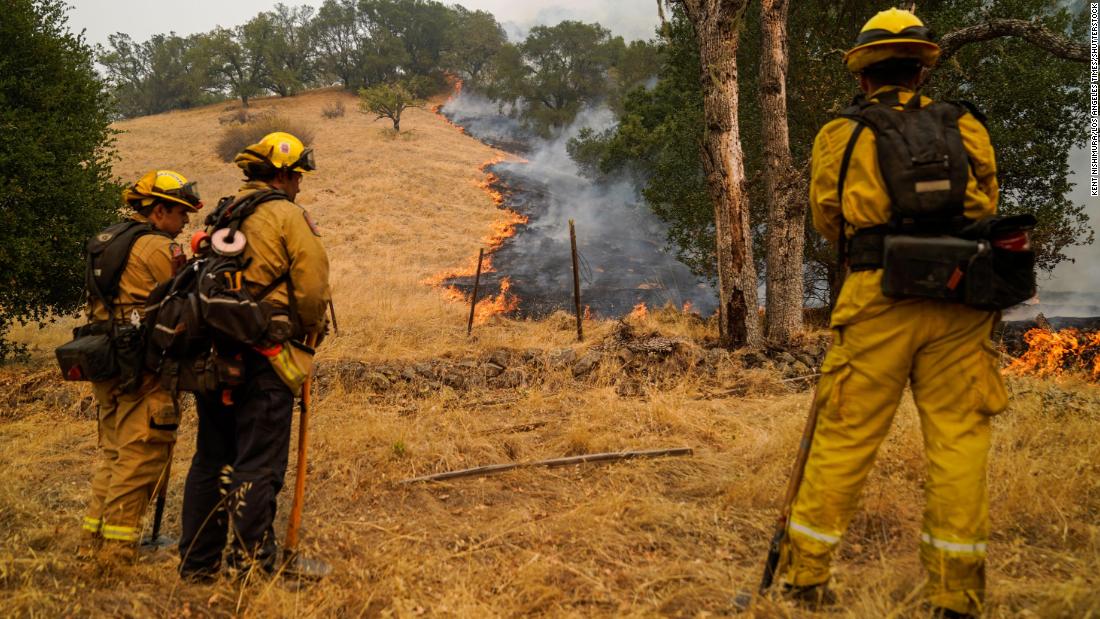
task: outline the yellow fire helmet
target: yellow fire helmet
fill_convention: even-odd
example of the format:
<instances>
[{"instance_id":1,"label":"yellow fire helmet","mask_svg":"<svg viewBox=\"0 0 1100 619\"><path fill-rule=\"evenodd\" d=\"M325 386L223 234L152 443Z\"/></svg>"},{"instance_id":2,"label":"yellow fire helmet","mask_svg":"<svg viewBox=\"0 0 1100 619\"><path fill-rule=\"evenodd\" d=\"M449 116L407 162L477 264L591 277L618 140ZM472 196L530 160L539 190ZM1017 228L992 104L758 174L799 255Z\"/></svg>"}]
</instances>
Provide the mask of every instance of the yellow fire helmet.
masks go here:
<instances>
[{"instance_id":1,"label":"yellow fire helmet","mask_svg":"<svg viewBox=\"0 0 1100 619\"><path fill-rule=\"evenodd\" d=\"M136 209L148 207L158 201L183 205L193 212L200 210L203 205L197 190L195 182L189 182L183 175L171 170L154 170L144 174L135 184L123 190L123 199L126 204Z\"/></svg>"},{"instance_id":2,"label":"yellow fire helmet","mask_svg":"<svg viewBox=\"0 0 1100 619\"><path fill-rule=\"evenodd\" d=\"M939 58L940 48L932 39L930 31L919 18L909 11L892 8L878 13L866 22L857 38L856 45L845 54L844 61L849 71L856 74L869 66L888 59L897 58L912 58L918 60L926 67L933 66Z\"/></svg>"},{"instance_id":3,"label":"yellow fire helmet","mask_svg":"<svg viewBox=\"0 0 1100 619\"><path fill-rule=\"evenodd\" d=\"M234 163L247 173L263 171L265 169L286 169L297 172L308 172L316 170L313 155L313 149L306 147L297 137L285 132L274 132L266 135L257 143L249 146L240 152L234 159Z\"/></svg>"}]
</instances>

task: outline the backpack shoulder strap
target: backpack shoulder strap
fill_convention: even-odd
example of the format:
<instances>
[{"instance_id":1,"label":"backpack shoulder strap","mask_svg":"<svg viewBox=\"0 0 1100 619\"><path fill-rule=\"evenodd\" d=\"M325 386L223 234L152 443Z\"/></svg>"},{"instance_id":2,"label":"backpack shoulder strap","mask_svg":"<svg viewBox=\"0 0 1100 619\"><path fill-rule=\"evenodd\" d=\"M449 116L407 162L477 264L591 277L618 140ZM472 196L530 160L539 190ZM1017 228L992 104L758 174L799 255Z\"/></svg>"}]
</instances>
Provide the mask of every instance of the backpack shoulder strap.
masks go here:
<instances>
[{"instance_id":1,"label":"backpack shoulder strap","mask_svg":"<svg viewBox=\"0 0 1100 619\"><path fill-rule=\"evenodd\" d=\"M87 242L86 249L86 282L88 290L102 302L112 316L114 311L114 299L117 295L119 283L134 245L139 238L148 234L159 234L168 238L173 238L148 223L131 220L114 225L104 230Z\"/></svg>"},{"instance_id":2,"label":"backpack shoulder strap","mask_svg":"<svg viewBox=\"0 0 1100 619\"><path fill-rule=\"evenodd\" d=\"M837 187L838 208L840 215L840 222L837 241L837 269L841 279L843 276L843 270L846 259L846 221L843 214L843 194L846 177L854 149L863 130L867 125L861 120L857 119L842 156L840 169L838 174Z\"/></svg>"},{"instance_id":3,"label":"backpack shoulder strap","mask_svg":"<svg viewBox=\"0 0 1100 619\"><path fill-rule=\"evenodd\" d=\"M987 117L976 105L969 101L962 100L950 101L944 102L963 108L960 117L966 112L968 112L976 118L982 125L988 129L987 121Z\"/></svg>"},{"instance_id":4,"label":"backpack shoulder strap","mask_svg":"<svg viewBox=\"0 0 1100 619\"><path fill-rule=\"evenodd\" d=\"M254 213L257 207L266 202L279 199L290 200L286 193L278 189L269 189L254 192L238 199L234 196L226 196L220 200L214 212L208 216L205 223L213 230L230 227L235 230L239 229L244 220Z\"/></svg>"}]
</instances>

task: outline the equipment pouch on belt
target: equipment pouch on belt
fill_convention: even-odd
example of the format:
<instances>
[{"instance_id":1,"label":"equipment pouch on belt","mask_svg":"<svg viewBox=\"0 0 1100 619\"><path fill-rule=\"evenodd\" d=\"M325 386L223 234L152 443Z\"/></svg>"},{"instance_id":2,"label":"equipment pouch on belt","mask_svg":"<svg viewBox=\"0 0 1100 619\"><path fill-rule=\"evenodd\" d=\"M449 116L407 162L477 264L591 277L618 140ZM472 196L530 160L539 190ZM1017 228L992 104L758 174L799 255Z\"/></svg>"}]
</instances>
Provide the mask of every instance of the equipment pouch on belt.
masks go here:
<instances>
[{"instance_id":1,"label":"equipment pouch on belt","mask_svg":"<svg viewBox=\"0 0 1100 619\"><path fill-rule=\"evenodd\" d=\"M116 377L119 371L110 334L110 325L106 323L95 323L74 329L74 339L54 350L64 379L72 381L104 381Z\"/></svg>"},{"instance_id":2,"label":"equipment pouch on belt","mask_svg":"<svg viewBox=\"0 0 1100 619\"><path fill-rule=\"evenodd\" d=\"M132 393L141 387L143 375L145 346L144 337L144 327L139 325L119 324L114 327L112 336L115 358L119 372L119 389L124 393Z\"/></svg>"},{"instance_id":3,"label":"equipment pouch on belt","mask_svg":"<svg viewBox=\"0 0 1100 619\"><path fill-rule=\"evenodd\" d=\"M1036 292L1034 264L1035 258L1027 233L1037 223L1031 214L1007 217L989 217L966 226L953 236L917 236L890 234L884 236L882 254L882 287L884 295L892 297L921 297L961 303L974 308L988 311L1006 309L1033 297Z\"/></svg>"},{"instance_id":4,"label":"equipment pouch on belt","mask_svg":"<svg viewBox=\"0 0 1100 619\"><path fill-rule=\"evenodd\" d=\"M965 302L967 275L976 262L986 261L990 251L988 243L947 236L930 237L902 235L887 235L884 239L882 288L885 295L891 297L919 297L958 302Z\"/></svg>"}]
</instances>

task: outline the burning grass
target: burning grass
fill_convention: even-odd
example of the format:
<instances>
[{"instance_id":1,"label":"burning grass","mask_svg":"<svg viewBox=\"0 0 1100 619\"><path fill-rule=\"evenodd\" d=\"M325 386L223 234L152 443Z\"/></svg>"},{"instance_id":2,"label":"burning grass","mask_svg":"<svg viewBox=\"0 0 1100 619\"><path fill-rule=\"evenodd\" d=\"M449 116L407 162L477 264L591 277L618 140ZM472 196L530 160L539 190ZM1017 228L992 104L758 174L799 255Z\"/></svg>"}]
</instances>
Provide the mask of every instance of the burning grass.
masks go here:
<instances>
[{"instance_id":1,"label":"burning grass","mask_svg":"<svg viewBox=\"0 0 1100 619\"><path fill-rule=\"evenodd\" d=\"M1079 372L1090 377L1093 381L1100 380L1100 331L1085 332L1072 328L1059 330L1037 327L1026 332L1023 338L1028 347L1022 355L1012 361L1008 368L1009 373L1034 375L1041 377L1055 377L1067 372Z\"/></svg>"}]
</instances>

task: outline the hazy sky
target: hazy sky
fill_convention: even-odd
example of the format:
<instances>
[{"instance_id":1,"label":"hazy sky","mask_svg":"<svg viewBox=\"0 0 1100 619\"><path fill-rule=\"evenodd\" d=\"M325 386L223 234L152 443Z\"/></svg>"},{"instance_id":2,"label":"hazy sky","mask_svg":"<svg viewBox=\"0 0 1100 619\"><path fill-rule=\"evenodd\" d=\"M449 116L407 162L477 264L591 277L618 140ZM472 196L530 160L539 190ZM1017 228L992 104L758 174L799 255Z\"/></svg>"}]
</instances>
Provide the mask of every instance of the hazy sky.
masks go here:
<instances>
[{"instance_id":1,"label":"hazy sky","mask_svg":"<svg viewBox=\"0 0 1100 619\"><path fill-rule=\"evenodd\" d=\"M68 0L73 7L69 14L70 25L75 32L85 28L87 40L92 44L106 43L108 35L117 32L125 32L137 40L145 40L154 34L172 31L182 35L206 31L218 26L228 27L242 24L261 11L270 10L277 2L273 0L190 0L186 2L163 0ZM458 3L470 9L486 10L494 14L510 33L539 24L555 24L565 19L574 19L589 22L596 21L627 39L651 39L658 21L656 0L467 0ZM286 0L283 4L320 6L323 0Z\"/></svg>"}]
</instances>

